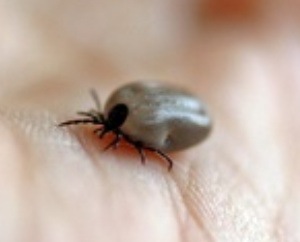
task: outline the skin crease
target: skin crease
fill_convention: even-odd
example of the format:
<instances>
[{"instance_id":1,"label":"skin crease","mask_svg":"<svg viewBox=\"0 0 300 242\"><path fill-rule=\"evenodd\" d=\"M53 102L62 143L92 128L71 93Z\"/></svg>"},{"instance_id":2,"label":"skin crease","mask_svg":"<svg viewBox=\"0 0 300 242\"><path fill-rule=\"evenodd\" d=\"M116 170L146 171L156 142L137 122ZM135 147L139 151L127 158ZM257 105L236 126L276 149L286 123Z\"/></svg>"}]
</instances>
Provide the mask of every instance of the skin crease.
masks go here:
<instances>
[{"instance_id":1,"label":"skin crease","mask_svg":"<svg viewBox=\"0 0 300 242\"><path fill-rule=\"evenodd\" d=\"M4 34L0 41L1 54L0 65L0 187L0 241L165 241L300 241L299 144L300 43L298 34L299 18L299 4L295 1L274 2L266 1L228 1L231 7L226 7L218 1L145 1L130 0L117 4L110 1L57 1L5 2L0 10L0 29ZM123 84L138 79L160 79L194 92L207 102L214 120L214 127L210 137L202 144L186 151L171 155L174 160L174 169L168 173L164 162L149 154L147 165L141 165L137 153L124 145L120 150L101 152L106 140L102 142L93 137L91 128L58 129L56 124L74 116L76 111L95 107L88 93L90 87L96 88L103 103L112 91Z\"/></svg>"}]
</instances>

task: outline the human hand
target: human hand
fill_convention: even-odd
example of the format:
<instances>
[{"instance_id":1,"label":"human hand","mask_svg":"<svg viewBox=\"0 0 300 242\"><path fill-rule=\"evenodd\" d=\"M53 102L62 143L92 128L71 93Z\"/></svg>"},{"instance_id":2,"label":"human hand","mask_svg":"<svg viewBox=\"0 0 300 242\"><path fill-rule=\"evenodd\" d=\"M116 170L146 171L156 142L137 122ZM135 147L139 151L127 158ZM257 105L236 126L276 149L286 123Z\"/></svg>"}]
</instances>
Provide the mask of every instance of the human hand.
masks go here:
<instances>
[{"instance_id":1,"label":"human hand","mask_svg":"<svg viewBox=\"0 0 300 242\"><path fill-rule=\"evenodd\" d=\"M44 6L33 2L24 12L19 10L21 3L7 5L1 15L8 22L1 22L8 35L4 42L1 97L0 126L1 157L0 168L0 209L0 241L218 241L299 241L300 210L299 205L297 146L299 138L299 116L296 111L299 103L298 37L292 31L296 18L289 22L285 21L287 15L281 15L280 20L265 14L283 11L278 7L261 13L263 17L248 15L245 20L255 16L255 23L242 22L239 27L220 17L219 23L205 22L204 29L195 34L195 26L182 20L189 28L183 30L180 24L170 21L177 28L174 33L163 22L160 30L147 28L152 16L144 16L145 9L160 9L161 3L133 3L129 13L124 13L120 4L88 3L85 15L80 15L82 7L79 0L75 6L62 6L55 2L48 2ZM90 129L85 127L62 129L57 127L58 123L72 117L77 110L88 110L94 106L88 94L89 87L95 87L103 103L111 92L125 82L141 78L152 79L153 77L166 80L172 85L180 85L200 96L208 105L214 120L214 129L207 141L189 150L172 155L175 165L169 173L164 163L147 153L147 165L142 165L137 154L129 148L102 153L101 146L105 143L94 137ZM127 28L118 27L119 33L113 29L114 15L121 16L120 25L131 26L139 19L145 35L136 30L126 35ZM97 24L84 32L85 27L78 25L82 21L86 27L95 20ZM179 33L186 33L178 43L172 39ZM215 13L207 10L206 20ZM163 16L173 18L164 12ZM187 15L190 8L186 5Z\"/></svg>"}]
</instances>

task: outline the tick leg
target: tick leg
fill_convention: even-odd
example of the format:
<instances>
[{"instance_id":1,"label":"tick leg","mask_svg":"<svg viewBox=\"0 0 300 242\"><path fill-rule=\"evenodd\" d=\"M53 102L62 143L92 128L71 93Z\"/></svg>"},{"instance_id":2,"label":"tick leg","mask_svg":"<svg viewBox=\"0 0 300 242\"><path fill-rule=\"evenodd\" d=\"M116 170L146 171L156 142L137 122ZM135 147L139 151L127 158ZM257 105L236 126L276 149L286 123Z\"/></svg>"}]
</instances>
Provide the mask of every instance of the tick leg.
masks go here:
<instances>
[{"instance_id":1,"label":"tick leg","mask_svg":"<svg viewBox=\"0 0 300 242\"><path fill-rule=\"evenodd\" d=\"M170 171L171 170L173 166L173 162L171 158L166 155L166 154L159 150L149 147L145 147L144 149L151 151L155 153L166 160L168 163L168 171Z\"/></svg>"},{"instance_id":2,"label":"tick leg","mask_svg":"<svg viewBox=\"0 0 300 242\"><path fill-rule=\"evenodd\" d=\"M95 118L94 112L93 111L89 112L86 112L80 111L76 113L79 115L84 116L92 118Z\"/></svg>"},{"instance_id":3,"label":"tick leg","mask_svg":"<svg viewBox=\"0 0 300 242\"><path fill-rule=\"evenodd\" d=\"M100 139L104 138L105 135L109 132L111 131L109 130L108 130L104 128L101 130L101 134L100 132L99 137Z\"/></svg>"},{"instance_id":4,"label":"tick leg","mask_svg":"<svg viewBox=\"0 0 300 242\"><path fill-rule=\"evenodd\" d=\"M111 130L106 129L104 124L103 127L99 127L101 128L96 129L93 131L100 139L104 138L105 135L109 132L111 132Z\"/></svg>"},{"instance_id":5,"label":"tick leg","mask_svg":"<svg viewBox=\"0 0 300 242\"><path fill-rule=\"evenodd\" d=\"M121 134L120 135L119 133L115 135L117 136L116 139L117 141L113 144L113 148L116 149L117 149L120 142Z\"/></svg>"},{"instance_id":6,"label":"tick leg","mask_svg":"<svg viewBox=\"0 0 300 242\"><path fill-rule=\"evenodd\" d=\"M146 160L144 152L142 147L138 146L135 146L135 147L139 154L141 159L142 164L144 165Z\"/></svg>"},{"instance_id":7,"label":"tick leg","mask_svg":"<svg viewBox=\"0 0 300 242\"><path fill-rule=\"evenodd\" d=\"M90 124L99 124L94 121L95 120L89 119L74 119L76 120L71 120L64 122L63 122L58 125L59 127L71 125L85 124L89 123Z\"/></svg>"},{"instance_id":8,"label":"tick leg","mask_svg":"<svg viewBox=\"0 0 300 242\"><path fill-rule=\"evenodd\" d=\"M120 140L120 134L116 134L116 136L113 141L108 144L104 149L104 151L105 151L112 147L115 149L116 149L118 144L119 144Z\"/></svg>"},{"instance_id":9,"label":"tick leg","mask_svg":"<svg viewBox=\"0 0 300 242\"><path fill-rule=\"evenodd\" d=\"M77 114L83 116L88 117L94 120L100 124L103 124L104 120L104 118L103 114L96 111L97 110L92 110L89 112L82 112L84 111L77 112Z\"/></svg>"},{"instance_id":10,"label":"tick leg","mask_svg":"<svg viewBox=\"0 0 300 242\"><path fill-rule=\"evenodd\" d=\"M101 106L100 101L98 97L97 92L96 93L95 89L91 89L90 92L91 95L96 105L96 107L98 110L99 112L101 108Z\"/></svg>"},{"instance_id":11,"label":"tick leg","mask_svg":"<svg viewBox=\"0 0 300 242\"><path fill-rule=\"evenodd\" d=\"M156 153L165 159L168 163L168 170L169 172L172 168L173 166L173 162L172 159L165 154L159 150L156 150L155 153Z\"/></svg>"},{"instance_id":12,"label":"tick leg","mask_svg":"<svg viewBox=\"0 0 300 242\"><path fill-rule=\"evenodd\" d=\"M101 132L104 128L105 127L101 127L96 129L92 132L95 134L99 136Z\"/></svg>"}]
</instances>

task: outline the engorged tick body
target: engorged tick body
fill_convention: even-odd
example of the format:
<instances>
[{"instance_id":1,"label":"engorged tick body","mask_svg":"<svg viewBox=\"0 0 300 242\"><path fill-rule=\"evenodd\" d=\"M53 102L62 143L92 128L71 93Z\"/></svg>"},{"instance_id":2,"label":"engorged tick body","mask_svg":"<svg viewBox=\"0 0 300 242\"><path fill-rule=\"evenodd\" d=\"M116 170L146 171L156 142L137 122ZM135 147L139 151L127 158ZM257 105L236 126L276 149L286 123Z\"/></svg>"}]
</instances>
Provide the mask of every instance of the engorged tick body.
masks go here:
<instances>
[{"instance_id":1,"label":"engorged tick body","mask_svg":"<svg viewBox=\"0 0 300 242\"><path fill-rule=\"evenodd\" d=\"M101 111L99 102L95 92L92 93L98 109L87 112L79 112L84 118L67 121L60 124L62 126L80 124L87 124L100 125L94 131L101 139L109 132L115 133L115 137L113 141L107 145L106 149L117 146L121 138L125 140L136 148L140 155L143 163L145 162L144 150L148 150L156 153L164 158L168 162L169 171L172 167L172 160L163 152L168 152L182 150L194 145L204 140L208 135L211 129L212 123L204 105L199 99L189 93L177 88L166 86L157 82L134 82L121 87L112 94L106 103L103 114Z\"/></svg>"}]
</instances>

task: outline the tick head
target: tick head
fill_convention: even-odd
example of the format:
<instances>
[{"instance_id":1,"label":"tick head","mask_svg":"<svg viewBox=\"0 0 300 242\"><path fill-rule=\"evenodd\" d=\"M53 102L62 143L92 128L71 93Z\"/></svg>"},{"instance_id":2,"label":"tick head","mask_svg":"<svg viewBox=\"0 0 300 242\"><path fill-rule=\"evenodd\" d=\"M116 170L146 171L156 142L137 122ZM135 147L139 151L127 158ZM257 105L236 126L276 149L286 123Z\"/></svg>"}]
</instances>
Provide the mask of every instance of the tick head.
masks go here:
<instances>
[{"instance_id":1,"label":"tick head","mask_svg":"<svg viewBox=\"0 0 300 242\"><path fill-rule=\"evenodd\" d=\"M124 104L118 104L111 108L111 109L108 113L107 119L106 121L107 129L112 130L119 128L125 121L127 117L129 112L128 107Z\"/></svg>"}]
</instances>

